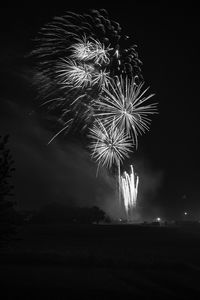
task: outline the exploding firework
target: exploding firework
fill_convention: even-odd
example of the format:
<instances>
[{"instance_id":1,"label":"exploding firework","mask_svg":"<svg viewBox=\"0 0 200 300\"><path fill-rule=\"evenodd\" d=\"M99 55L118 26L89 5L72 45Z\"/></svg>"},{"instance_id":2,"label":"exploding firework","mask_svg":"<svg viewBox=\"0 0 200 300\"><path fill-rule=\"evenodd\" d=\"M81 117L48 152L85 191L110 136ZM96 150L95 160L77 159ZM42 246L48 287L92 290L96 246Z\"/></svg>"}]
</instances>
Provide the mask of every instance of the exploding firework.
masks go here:
<instances>
[{"instance_id":1,"label":"exploding firework","mask_svg":"<svg viewBox=\"0 0 200 300\"><path fill-rule=\"evenodd\" d=\"M92 61L95 63L93 64L98 64L102 65L103 64L107 65L110 63L109 54L108 54L110 50L113 50L111 48L107 47L99 41L94 39L95 38L90 38L90 40L89 41L85 35L82 39L78 38L76 43L71 46L72 52L71 57L76 60L79 61Z\"/></svg>"},{"instance_id":2,"label":"exploding firework","mask_svg":"<svg viewBox=\"0 0 200 300\"><path fill-rule=\"evenodd\" d=\"M76 123L76 115L82 116L82 120L91 123L88 116L92 116L92 112L89 112L92 102L97 99L102 92L103 88L108 86L110 78L116 75L125 75L130 78L133 76L138 78L138 81L142 80L141 69L141 61L139 60L137 51L130 38L124 34L119 24L109 19L108 13L103 9L97 10L92 10L87 13L79 14L72 12L67 12L64 16L56 17L41 29L36 40L36 46L31 55L36 61L37 67L35 79L39 86L39 94L51 111L60 107L60 120L65 124L67 123L66 129ZM67 122L69 110L70 114L71 122Z\"/></svg>"},{"instance_id":3,"label":"exploding firework","mask_svg":"<svg viewBox=\"0 0 200 300\"><path fill-rule=\"evenodd\" d=\"M126 170L120 178L120 189L122 196L123 205L124 205L127 216L127 219L133 219L133 216L134 210L136 207L138 190L139 178L134 172L133 166L131 164L131 171L129 175Z\"/></svg>"},{"instance_id":4,"label":"exploding firework","mask_svg":"<svg viewBox=\"0 0 200 300\"><path fill-rule=\"evenodd\" d=\"M119 75L123 73L130 74L131 77L136 75L141 78L141 62L138 57L136 47L128 36L124 34L119 23L109 19L108 13L103 9L92 10L87 13L79 14L72 12L67 12L64 16L56 17L42 28L36 40L37 44L36 49L31 53L37 58L39 70L44 74L54 79L55 75L55 67L59 59L69 57L78 61L92 61L94 64L107 65L112 76Z\"/></svg>"},{"instance_id":5,"label":"exploding firework","mask_svg":"<svg viewBox=\"0 0 200 300\"><path fill-rule=\"evenodd\" d=\"M63 59L58 63L57 68L57 79L59 83L63 86L63 89L67 89L69 88L74 89L81 88L81 90L88 88L96 87L96 84L100 89L104 86L108 85L109 75L105 70L99 70L92 64L91 63L79 62L78 63L74 60L67 59Z\"/></svg>"},{"instance_id":6,"label":"exploding firework","mask_svg":"<svg viewBox=\"0 0 200 300\"><path fill-rule=\"evenodd\" d=\"M115 164L119 170L121 161L125 158L123 157L128 157L132 146L132 142L129 137L125 134L123 130L119 130L114 123L107 129L101 121L97 120L93 127L90 130L89 136L92 140L90 146L89 146L92 151L92 157L101 165L110 168Z\"/></svg>"},{"instance_id":7,"label":"exploding firework","mask_svg":"<svg viewBox=\"0 0 200 300\"><path fill-rule=\"evenodd\" d=\"M141 62L138 57L136 47L128 36L124 34L122 28L117 22L110 20L107 11L103 9L99 9L80 14L68 11L64 16L56 17L41 29L36 40L36 46L31 55L36 62L35 83L38 87L39 96L43 101L42 105L47 105L48 109L56 112L62 127L52 138L49 143L62 132L65 133L74 128L78 131L82 130L87 132L86 136L90 139L91 156L98 162L98 169L100 165L113 170L117 169L118 177L118 192L120 202L124 207L127 214L127 219L131 219L136 206L139 178L135 173L132 165L130 175L126 171L121 175L121 165L125 158L129 157L130 150L138 145L138 135L143 133L150 128L150 115L157 113L156 103L148 103L154 94L147 94L148 88L144 88L144 83L141 71Z\"/></svg>"},{"instance_id":8,"label":"exploding firework","mask_svg":"<svg viewBox=\"0 0 200 300\"><path fill-rule=\"evenodd\" d=\"M109 82L108 87L103 87L103 92L100 96L98 100L94 104L95 112L95 116L101 119L105 126L109 127L115 120L115 126L116 126L124 130L133 137L136 147L138 143L138 135L143 133L149 129L150 121L148 116L157 113L156 107L157 103L146 104L147 102L154 94L150 94L146 96L147 88L143 90L144 82L137 85L134 78L130 79L126 77L125 79L116 77L116 79Z\"/></svg>"}]
</instances>

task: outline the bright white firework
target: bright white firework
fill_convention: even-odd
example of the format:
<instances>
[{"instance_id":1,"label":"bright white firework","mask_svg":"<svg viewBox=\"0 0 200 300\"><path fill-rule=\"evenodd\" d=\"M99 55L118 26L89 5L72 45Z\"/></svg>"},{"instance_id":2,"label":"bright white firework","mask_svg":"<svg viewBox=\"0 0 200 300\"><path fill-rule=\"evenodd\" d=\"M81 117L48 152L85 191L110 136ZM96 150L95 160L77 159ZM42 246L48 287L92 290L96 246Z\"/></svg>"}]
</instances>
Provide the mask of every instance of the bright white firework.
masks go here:
<instances>
[{"instance_id":1,"label":"bright white firework","mask_svg":"<svg viewBox=\"0 0 200 300\"><path fill-rule=\"evenodd\" d=\"M83 39L77 38L77 42L70 46L71 52L72 50L71 58L75 59L76 60L85 61L93 59L94 54L93 47L94 49L93 43L89 42L86 38L87 37L83 37Z\"/></svg>"},{"instance_id":2,"label":"bright white firework","mask_svg":"<svg viewBox=\"0 0 200 300\"><path fill-rule=\"evenodd\" d=\"M98 71L93 73L92 76L92 83L93 85L97 84L100 88L101 90L104 86L108 86L110 79L109 73L104 70L98 70Z\"/></svg>"},{"instance_id":3,"label":"bright white firework","mask_svg":"<svg viewBox=\"0 0 200 300\"><path fill-rule=\"evenodd\" d=\"M68 120L65 111L70 109L70 118L74 118L71 123L70 127L73 128L77 120L77 115L84 115L88 112L88 108L92 107L93 101L97 99L102 92L102 87L107 86L111 77L122 74L126 74L129 78L133 76L138 76L138 80L142 80L141 67L142 62L139 59L136 47L128 36L123 34L120 24L110 19L106 9L92 10L80 13L69 11L64 15L60 16L55 16L50 22L45 24L40 30L35 40L35 46L30 55L36 63L36 72L34 81L38 88L38 94L51 111L59 112L59 119L65 124ZM87 124L92 123L94 118L93 109L89 113L91 120ZM75 103L75 105L70 104Z\"/></svg>"},{"instance_id":4,"label":"bright white firework","mask_svg":"<svg viewBox=\"0 0 200 300\"><path fill-rule=\"evenodd\" d=\"M104 44L103 44L99 41L92 38L89 38L93 41L89 41L86 37L81 38L83 39L77 39L78 42L73 44L70 48L72 49L72 51L71 58L82 61L92 61L96 64L109 64L110 61L108 53L111 49L110 47L106 48Z\"/></svg>"},{"instance_id":5,"label":"bright white firework","mask_svg":"<svg viewBox=\"0 0 200 300\"><path fill-rule=\"evenodd\" d=\"M84 89L88 87L94 87L92 86L97 85L101 88L108 85L109 79L109 73L104 70L99 70L95 65L91 63L81 62L69 59L62 59L57 65L57 72L56 70L58 82L62 85L63 85L63 88L70 88L68 87L75 88L82 88Z\"/></svg>"},{"instance_id":6,"label":"bright white firework","mask_svg":"<svg viewBox=\"0 0 200 300\"><path fill-rule=\"evenodd\" d=\"M92 73L94 70L94 66L93 68L92 64L87 64L78 62L78 63L74 60L66 59L62 59L57 65L57 78L59 79L59 83L67 86L68 87L86 87L91 84L92 80Z\"/></svg>"},{"instance_id":7,"label":"bright white firework","mask_svg":"<svg viewBox=\"0 0 200 300\"><path fill-rule=\"evenodd\" d=\"M122 198L126 212L127 216L129 217L132 215L133 211L134 208L136 207L138 190L139 178L134 172L133 166L131 164L131 171L129 175L126 170L120 178L120 189L122 196Z\"/></svg>"},{"instance_id":8,"label":"bright white firework","mask_svg":"<svg viewBox=\"0 0 200 300\"><path fill-rule=\"evenodd\" d=\"M129 156L130 149L132 146L132 142L125 132L116 127L114 123L107 129L101 121L97 120L93 126L90 130L89 137L93 139L90 146L89 146L92 151L92 157L102 165L107 167L111 168L113 164L116 164L119 170L120 163L124 158Z\"/></svg>"},{"instance_id":9,"label":"bright white firework","mask_svg":"<svg viewBox=\"0 0 200 300\"><path fill-rule=\"evenodd\" d=\"M110 126L114 119L117 127L122 128L133 137L136 147L138 143L138 134L141 134L145 132L145 130L149 130L150 120L148 116L156 113L157 111L156 107L157 103L146 104L147 100L149 100L155 94L145 95L146 91L147 93L148 88L142 90L144 82L137 85L134 78L132 79L117 77L116 80L109 81L108 86L103 86L103 92L100 96L98 100L96 100L94 105L95 111L95 116L99 118L104 122L105 126Z\"/></svg>"}]
</instances>

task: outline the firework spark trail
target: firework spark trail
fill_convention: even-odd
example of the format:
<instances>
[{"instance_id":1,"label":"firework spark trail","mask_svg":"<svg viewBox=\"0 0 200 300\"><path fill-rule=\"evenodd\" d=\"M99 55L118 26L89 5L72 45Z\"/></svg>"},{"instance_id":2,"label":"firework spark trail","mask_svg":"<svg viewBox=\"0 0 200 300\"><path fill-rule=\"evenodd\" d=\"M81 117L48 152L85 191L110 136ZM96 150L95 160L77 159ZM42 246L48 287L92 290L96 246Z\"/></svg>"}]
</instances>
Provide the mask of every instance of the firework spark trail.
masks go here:
<instances>
[{"instance_id":1,"label":"firework spark trail","mask_svg":"<svg viewBox=\"0 0 200 300\"><path fill-rule=\"evenodd\" d=\"M148 116L157 113L156 107L157 103L145 104L150 99L155 94L145 95L148 89L148 88L142 90L144 83L136 85L134 77L133 79L118 77L114 80L112 80L108 83L108 87L103 87L103 92L100 96L99 99L94 102L95 117L100 118L105 125L109 127L114 119L117 127L122 128L133 137L134 142L137 148L138 142L138 134L141 134L145 132L145 130L149 130L150 120Z\"/></svg>"},{"instance_id":2,"label":"firework spark trail","mask_svg":"<svg viewBox=\"0 0 200 300\"><path fill-rule=\"evenodd\" d=\"M134 172L133 166L131 164L131 171L129 175L127 172L124 172L120 179L120 188L122 196L123 202L127 216L127 218L128 218L132 217L133 211L134 208L136 207L138 190L139 178Z\"/></svg>"}]
</instances>

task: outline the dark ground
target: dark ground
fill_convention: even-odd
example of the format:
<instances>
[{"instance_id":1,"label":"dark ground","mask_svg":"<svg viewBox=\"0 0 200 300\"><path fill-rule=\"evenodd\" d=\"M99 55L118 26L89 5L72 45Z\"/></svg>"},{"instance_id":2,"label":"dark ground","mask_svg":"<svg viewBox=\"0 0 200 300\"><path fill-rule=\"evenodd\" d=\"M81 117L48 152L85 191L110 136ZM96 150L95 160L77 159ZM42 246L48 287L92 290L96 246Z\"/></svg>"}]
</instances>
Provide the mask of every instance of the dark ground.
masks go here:
<instances>
[{"instance_id":1,"label":"dark ground","mask_svg":"<svg viewBox=\"0 0 200 300\"><path fill-rule=\"evenodd\" d=\"M0 278L1 290L4 295L1 299L119 299L200 299L200 226L186 227L165 227L134 225L29 225L21 228L15 241L11 242L9 246L1 246L0 267Z\"/></svg>"}]
</instances>

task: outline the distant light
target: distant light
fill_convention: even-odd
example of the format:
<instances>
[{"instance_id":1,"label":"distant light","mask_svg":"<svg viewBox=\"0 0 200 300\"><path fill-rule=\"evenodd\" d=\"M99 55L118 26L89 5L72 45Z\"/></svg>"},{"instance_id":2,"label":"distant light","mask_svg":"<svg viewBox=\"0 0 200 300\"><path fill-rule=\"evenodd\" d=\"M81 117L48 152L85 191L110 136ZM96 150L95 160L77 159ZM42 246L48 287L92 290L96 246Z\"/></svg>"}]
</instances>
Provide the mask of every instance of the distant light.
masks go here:
<instances>
[{"instance_id":1,"label":"distant light","mask_svg":"<svg viewBox=\"0 0 200 300\"><path fill-rule=\"evenodd\" d=\"M157 222L160 222L161 220L160 216L159 218L158 216L156 219Z\"/></svg>"},{"instance_id":2,"label":"distant light","mask_svg":"<svg viewBox=\"0 0 200 300\"><path fill-rule=\"evenodd\" d=\"M189 213L185 212L184 211L184 215L187 215Z\"/></svg>"}]
</instances>

